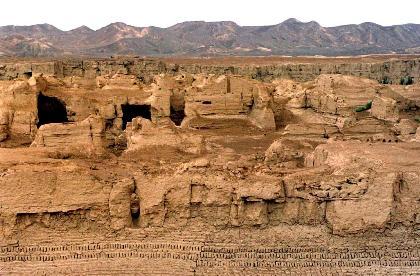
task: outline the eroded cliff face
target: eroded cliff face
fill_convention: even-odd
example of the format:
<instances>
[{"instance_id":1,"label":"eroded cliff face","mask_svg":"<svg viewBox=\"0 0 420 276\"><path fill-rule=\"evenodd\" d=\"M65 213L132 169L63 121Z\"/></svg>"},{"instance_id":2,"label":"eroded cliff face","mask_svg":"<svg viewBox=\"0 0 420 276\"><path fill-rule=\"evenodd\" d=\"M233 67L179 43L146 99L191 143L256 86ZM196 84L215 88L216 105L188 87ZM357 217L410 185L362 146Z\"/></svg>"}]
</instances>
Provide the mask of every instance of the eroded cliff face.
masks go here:
<instances>
[{"instance_id":1,"label":"eroded cliff face","mask_svg":"<svg viewBox=\"0 0 420 276\"><path fill-rule=\"evenodd\" d=\"M351 76L324 74L306 83L281 78L268 83L233 74L157 74L148 82L135 75L120 71L92 78L35 74L30 77L0 82L0 146L0 271L20 273L148 273L198 274L263 273L414 273L419 270L418 232L420 224L420 142L419 137L420 89L418 85L385 85L373 80ZM148 268L137 267L142 261Z\"/></svg>"}]
</instances>

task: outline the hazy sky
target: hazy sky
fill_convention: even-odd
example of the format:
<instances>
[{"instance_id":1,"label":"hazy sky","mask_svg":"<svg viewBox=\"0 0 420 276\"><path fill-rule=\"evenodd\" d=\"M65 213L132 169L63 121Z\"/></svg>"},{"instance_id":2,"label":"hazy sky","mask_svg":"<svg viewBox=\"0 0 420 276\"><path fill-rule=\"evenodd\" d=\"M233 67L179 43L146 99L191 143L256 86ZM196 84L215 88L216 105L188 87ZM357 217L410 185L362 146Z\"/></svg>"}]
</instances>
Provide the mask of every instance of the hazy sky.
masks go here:
<instances>
[{"instance_id":1,"label":"hazy sky","mask_svg":"<svg viewBox=\"0 0 420 276\"><path fill-rule=\"evenodd\" d=\"M229 20L234 21L240 25L267 25L276 24L293 17L304 22L314 20L325 26L333 26L353 23L374 22L383 25L389 25L407 23L420 23L420 0L349 0L345 1L335 0L208 0L119 0L115 1L105 0L9 0L0 2L0 25L29 25L41 23L50 23L63 30L69 30L84 25L96 30L113 22L122 22L136 26L150 26L167 27L179 22L196 20L213 21Z\"/></svg>"}]
</instances>

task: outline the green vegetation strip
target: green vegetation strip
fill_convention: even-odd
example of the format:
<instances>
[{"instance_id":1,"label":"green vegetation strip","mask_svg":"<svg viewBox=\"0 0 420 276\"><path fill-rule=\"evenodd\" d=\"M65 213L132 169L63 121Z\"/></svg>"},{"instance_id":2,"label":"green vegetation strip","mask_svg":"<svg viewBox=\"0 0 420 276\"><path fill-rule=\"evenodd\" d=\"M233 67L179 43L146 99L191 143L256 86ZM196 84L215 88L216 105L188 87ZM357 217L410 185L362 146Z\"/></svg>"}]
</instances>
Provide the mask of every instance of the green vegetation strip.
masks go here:
<instances>
[{"instance_id":1,"label":"green vegetation strip","mask_svg":"<svg viewBox=\"0 0 420 276\"><path fill-rule=\"evenodd\" d=\"M372 105L372 101L370 100L369 102L364 105L360 106L358 106L355 110L355 112L360 112L365 111L371 109Z\"/></svg>"}]
</instances>

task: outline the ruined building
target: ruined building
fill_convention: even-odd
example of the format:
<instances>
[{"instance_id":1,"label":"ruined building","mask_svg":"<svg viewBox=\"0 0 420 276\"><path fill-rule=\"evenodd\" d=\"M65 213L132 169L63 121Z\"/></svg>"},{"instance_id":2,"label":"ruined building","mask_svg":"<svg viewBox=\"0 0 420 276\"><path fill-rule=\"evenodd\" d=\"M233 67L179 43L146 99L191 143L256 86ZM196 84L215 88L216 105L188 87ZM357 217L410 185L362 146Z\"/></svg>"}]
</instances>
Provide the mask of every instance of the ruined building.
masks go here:
<instances>
[{"instance_id":1,"label":"ruined building","mask_svg":"<svg viewBox=\"0 0 420 276\"><path fill-rule=\"evenodd\" d=\"M0 259L0 274L54 275L61 274L94 274L109 275L132 274L217 275L245 274L250 275L297 274L387 274L414 275L420 272L420 111L419 60L390 62L386 76L391 81L383 85L384 71L371 70L384 65L347 65L351 73L331 71L345 68L323 65L289 65L293 72L303 72L312 66L316 73L285 76L273 69L257 76L234 69L186 69L161 62L137 61L91 61L72 64L68 62L18 63L0 66ZM414 85L400 85L397 80L406 75L414 77Z\"/></svg>"}]
</instances>

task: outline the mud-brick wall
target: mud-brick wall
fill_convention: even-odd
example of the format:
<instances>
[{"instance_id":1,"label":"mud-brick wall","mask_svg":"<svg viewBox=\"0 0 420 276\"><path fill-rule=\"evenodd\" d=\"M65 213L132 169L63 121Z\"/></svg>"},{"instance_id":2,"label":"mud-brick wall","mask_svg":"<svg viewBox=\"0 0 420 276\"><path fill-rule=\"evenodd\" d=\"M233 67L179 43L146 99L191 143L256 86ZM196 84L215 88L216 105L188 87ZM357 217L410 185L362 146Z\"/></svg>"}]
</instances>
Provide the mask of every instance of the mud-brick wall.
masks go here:
<instances>
[{"instance_id":1,"label":"mud-brick wall","mask_svg":"<svg viewBox=\"0 0 420 276\"><path fill-rule=\"evenodd\" d=\"M406 76L410 76L414 78L414 82L418 82L420 78L420 59L413 59L411 60L399 60L376 63L324 63L286 64L266 66L245 66L239 67L229 66L185 65L179 65L178 70L182 72L197 73L201 73L224 74L230 72L234 74L247 76L260 80L269 81L278 78L288 78L300 81L307 81L312 80L321 74L342 74L373 79L380 81L386 77L394 83L399 83L401 78Z\"/></svg>"},{"instance_id":2,"label":"mud-brick wall","mask_svg":"<svg viewBox=\"0 0 420 276\"><path fill-rule=\"evenodd\" d=\"M128 58L126 59L105 59L89 60L75 59L58 61L5 64L0 64L0 80L13 79L27 75L30 73L42 73L61 77L76 76L88 78L93 78L97 76L118 73L135 75L146 82L151 81L152 76L161 73L174 74L183 73L207 73L219 75L229 73L247 76L256 79L266 81L270 81L276 78L287 78L302 81L312 80L321 74L342 74L373 79L380 81L386 78L395 83L399 83L401 78L408 76L413 77L415 83L419 82L420 78L420 58L403 60L402 59L383 62L369 63L318 63L284 64L264 66L233 66L199 65L170 64L157 60Z\"/></svg>"},{"instance_id":3,"label":"mud-brick wall","mask_svg":"<svg viewBox=\"0 0 420 276\"><path fill-rule=\"evenodd\" d=\"M88 78L94 78L97 76L113 74L117 73L134 75L146 81L151 81L151 77L156 74L165 73L168 71L168 67L162 62L154 60L133 59L121 60L123 59L115 60L107 59L109 60L71 60L62 63L63 76L67 77L70 76L76 76Z\"/></svg>"},{"instance_id":4,"label":"mud-brick wall","mask_svg":"<svg viewBox=\"0 0 420 276\"><path fill-rule=\"evenodd\" d=\"M32 62L12 63L0 64L0 80L11 80L22 77L27 77L33 74L42 73L49 75L56 75L61 78L62 74L62 61L49 61L47 62Z\"/></svg>"}]
</instances>

